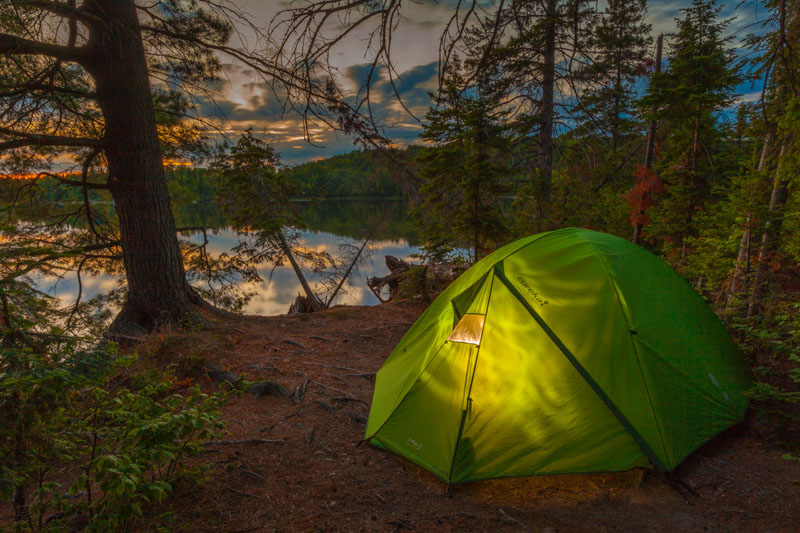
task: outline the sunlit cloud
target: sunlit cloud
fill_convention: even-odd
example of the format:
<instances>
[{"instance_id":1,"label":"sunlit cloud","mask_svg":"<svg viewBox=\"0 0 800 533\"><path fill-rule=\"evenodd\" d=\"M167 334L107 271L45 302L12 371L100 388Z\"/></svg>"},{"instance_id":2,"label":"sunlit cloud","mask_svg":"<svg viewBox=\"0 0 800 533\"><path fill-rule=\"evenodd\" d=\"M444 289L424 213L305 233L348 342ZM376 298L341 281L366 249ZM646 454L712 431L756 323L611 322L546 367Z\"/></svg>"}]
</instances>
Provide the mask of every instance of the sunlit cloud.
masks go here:
<instances>
[{"instance_id":1,"label":"sunlit cloud","mask_svg":"<svg viewBox=\"0 0 800 533\"><path fill-rule=\"evenodd\" d=\"M390 77L387 69L379 63L373 70L371 53L366 48L366 34L356 32L338 45L330 58L337 76L337 82L347 98L354 102L368 77L371 83L369 112L383 125L385 133L396 146L403 147L416 143L431 102L429 94L438 88L438 55L439 37L458 2L447 0L438 3L430 2L412 4L404 12L407 18L397 29L393 39L392 59L397 74ZM201 102L200 108L204 116L218 120L228 135L234 138L248 128L272 144L282 156L284 163L292 165L354 150L353 139L334 131L327 125L312 120L306 125L286 103L285 96L254 75L252 69L230 62L223 65L224 75L219 87L219 97L216 102ZM758 31L757 22L768 13L759 2L741 3L729 2L723 5L721 17L731 19L730 33L738 38L750 31ZM683 15L681 9L691 6L687 0L658 0L649 3L648 20L653 26L653 35L673 33L676 29L675 20ZM238 0L256 24L266 26L275 14L289 6L287 2L261 2ZM754 93L759 87L743 86L741 101L751 101ZM605 5L601 1L597 6L601 11ZM670 37L665 45L669 51Z\"/></svg>"}]
</instances>

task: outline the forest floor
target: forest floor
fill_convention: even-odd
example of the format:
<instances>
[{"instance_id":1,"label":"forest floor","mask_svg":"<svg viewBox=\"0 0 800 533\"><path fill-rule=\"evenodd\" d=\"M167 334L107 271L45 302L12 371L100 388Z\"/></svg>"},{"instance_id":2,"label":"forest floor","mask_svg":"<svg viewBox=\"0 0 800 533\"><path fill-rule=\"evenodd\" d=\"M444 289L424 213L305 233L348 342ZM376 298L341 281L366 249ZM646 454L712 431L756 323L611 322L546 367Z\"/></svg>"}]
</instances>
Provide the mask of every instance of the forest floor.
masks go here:
<instances>
[{"instance_id":1,"label":"forest floor","mask_svg":"<svg viewBox=\"0 0 800 533\"><path fill-rule=\"evenodd\" d=\"M189 371L192 364L213 364L255 382L276 381L290 393L285 396L244 394L239 397L232 395L223 413L230 441L253 439L243 443L209 444L200 461L209 464L208 481L196 488L176 492L172 501L174 512L170 528L187 531L543 531L665 530L800 531L800 471L796 463L782 459L783 450L757 437L746 421L705 444L675 471L678 477L697 489L697 496L684 497L651 475L641 480L641 471L606 474L545 476L486 481L456 486L452 499L445 496L445 484L424 470L399 457L360 442L375 382L372 376L425 307L420 302L400 301L374 307L339 307L315 314L267 317L241 316L219 319L201 335L161 334L139 350L154 350L158 360L182 360L180 371ZM219 386L205 376L200 380L209 392ZM304 399L293 398L292 392L306 384Z\"/></svg>"}]
</instances>

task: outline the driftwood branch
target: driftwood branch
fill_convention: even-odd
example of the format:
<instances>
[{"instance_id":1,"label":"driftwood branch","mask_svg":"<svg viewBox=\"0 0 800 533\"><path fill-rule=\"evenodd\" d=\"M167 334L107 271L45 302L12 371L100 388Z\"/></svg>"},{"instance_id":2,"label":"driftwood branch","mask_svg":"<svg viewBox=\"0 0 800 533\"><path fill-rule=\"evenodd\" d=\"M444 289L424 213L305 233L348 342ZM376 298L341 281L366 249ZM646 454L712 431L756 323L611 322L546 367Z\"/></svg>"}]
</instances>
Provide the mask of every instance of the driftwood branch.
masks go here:
<instances>
[{"instance_id":1,"label":"driftwood branch","mask_svg":"<svg viewBox=\"0 0 800 533\"><path fill-rule=\"evenodd\" d=\"M306 294L306 297L313 311L320 311L324 309L324 305L314 293L307 281L300 267L295 258L291 248L282 230L277 232L278 240L282 251L287 257L300 282L303 289Z\"/></svg>"},{"instance_id":2,"label":"driftwood branch","mask_svg":"<svg viewBox=\"0 0 800 533\"><path fill-rule=\"evenodd\" d=\"M275 439L251 438L236 440L228 440L206 441L202 443L203 446L220 445L254 444L275 443L285 443L285 440Z\"/></svg>"},{"instance_id":3,"label":"driftwood branch","mask_svg":"<svg viewBox=\"0 0 800 533\"><path fill-rule=\"evenodd\" d=\"M367 280L367 285L382 304L388 301L393 297L392 293L397 291L401 277L410 269L410 265L404 261L393 256L387 255L385 259L386 264L390 271L390 274L382 277L372 277ZM385 300L381 295L383 288L389 286L390 296Z\"/></svg>"},{"instance_id":4,"label":"driftwood branch","mask_svg":"<svg viewBox=\"0 0 800 533\"><path fill-rule=\"evenodd\" d=\"M367 280L367 285L381 303L394 299L417 296L419 294L404 294L401 285L403 281L410 273L411 265L400 259L388 255L384 258L391 274L381 277L372 277ZM427 264L422 267L421 294L426 301L430 300L431 296L437 294L443 290L463 272L462 268L454 263ZM384 299L381 294L385 287L389 287L389 299Z\"/></svg>"}]
</instances>

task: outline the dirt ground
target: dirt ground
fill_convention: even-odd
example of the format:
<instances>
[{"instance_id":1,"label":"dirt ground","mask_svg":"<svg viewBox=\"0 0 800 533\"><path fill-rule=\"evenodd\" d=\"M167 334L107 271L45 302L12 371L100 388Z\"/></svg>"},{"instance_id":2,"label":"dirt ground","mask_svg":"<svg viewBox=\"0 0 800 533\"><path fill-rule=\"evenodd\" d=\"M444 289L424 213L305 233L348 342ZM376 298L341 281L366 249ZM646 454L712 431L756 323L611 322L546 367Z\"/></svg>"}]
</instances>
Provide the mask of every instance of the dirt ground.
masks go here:
<instances>
[{"instance_id":1,"label":"dirt ground","mask_svg":"<svg viewBox=\"0 0 800 533\"><path fill-rule=\"evenodd\" d=\"M606 474L531 477L480 482L457 486L452 497L445 496L445 485L429 473L397 456L360 443L374 384L373 374L424 308L420 303L400 301L376 307L341 307L309 315L266 317L237 317L221 320L193 346L177 342L162 356L197 354L254 382L277 381L290 393L286 396L243 394L223 410L230 441L252 439L245 442L209 445L202 459L213 464L208 482L175 500L175 526L186 531L596 531L616 530L713 531L800 531L800 468L781 457L783 451L756 437L744 422L700 448L675 473L698 492L686 499L653 476L641 477L641 471ZM305 393L302 401L291 394L305 383ZM204 377L208 391L217 386Z\"/></svg>"}]
</instances>

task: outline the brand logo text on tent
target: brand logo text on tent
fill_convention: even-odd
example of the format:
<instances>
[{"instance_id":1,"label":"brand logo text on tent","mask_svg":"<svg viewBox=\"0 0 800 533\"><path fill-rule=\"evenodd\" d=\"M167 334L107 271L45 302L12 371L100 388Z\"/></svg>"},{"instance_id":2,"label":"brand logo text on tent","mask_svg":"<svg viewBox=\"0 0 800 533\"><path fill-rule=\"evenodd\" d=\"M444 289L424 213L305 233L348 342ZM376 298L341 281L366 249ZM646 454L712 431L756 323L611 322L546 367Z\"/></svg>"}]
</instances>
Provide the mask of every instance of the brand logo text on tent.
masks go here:
<instances>
[{"instance_id":1,"label":"brand logo text on tent","mask_svg":"<svg viewBox=\"0 0 800 533\"><path fill-rule=\"evenodd\" d=\"M542 299L536 291L532 289L524 279L519 275L517 278L537 305L540 307L542 307L548 303L548 301Z\"/></svg>"}]
</instances>

